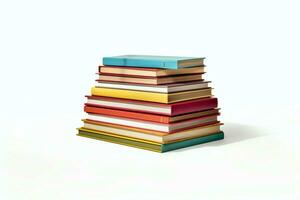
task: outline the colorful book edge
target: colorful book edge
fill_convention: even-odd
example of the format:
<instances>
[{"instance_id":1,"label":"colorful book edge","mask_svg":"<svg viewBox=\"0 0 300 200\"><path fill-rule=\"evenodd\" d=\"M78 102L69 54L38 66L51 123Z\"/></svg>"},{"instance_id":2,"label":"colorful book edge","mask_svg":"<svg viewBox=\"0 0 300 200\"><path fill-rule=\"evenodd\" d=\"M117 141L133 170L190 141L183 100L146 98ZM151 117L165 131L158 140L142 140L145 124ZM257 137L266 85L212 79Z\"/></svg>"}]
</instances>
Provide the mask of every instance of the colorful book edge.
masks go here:
<instances>
[{"instance_id":1,"label":"colorful book edge","mask_svg":"<svg viewBox=\"0 0 300 200\"><path fill-rule=\"evenodd\" d=\"M78 129L78 134L76 135L80 136L95 139L113 143L128 146L156 152L158 152L162 153L170 151L175 150L192 146L205 143L219 140L224 139L224 132L222 131L211 135L195 138L177 142L166 144L162 144L151 142L133 139L122 137L122 138L109 135L101 134L94 133L83 130Z\"/></svg>"}]
</instances>

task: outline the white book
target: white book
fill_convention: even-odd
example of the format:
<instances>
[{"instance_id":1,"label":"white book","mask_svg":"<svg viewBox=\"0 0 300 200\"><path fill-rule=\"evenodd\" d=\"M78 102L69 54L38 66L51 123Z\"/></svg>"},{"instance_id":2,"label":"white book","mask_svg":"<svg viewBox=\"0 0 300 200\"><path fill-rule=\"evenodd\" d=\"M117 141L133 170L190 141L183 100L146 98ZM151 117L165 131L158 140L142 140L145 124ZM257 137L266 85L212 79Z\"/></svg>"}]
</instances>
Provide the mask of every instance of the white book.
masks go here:
<instances>
[{"instance_id":1,"label":"white book","mask_svg":"<svg viewBox=\"0 0 300 200\"><path fill-rule=\"evenodd\" d=\"M141 120L131 119L120 117L114 117L105 115L95 114L88 113L87 119L90 120L120 125L133 127L152 130L156 131L167 132L171 132L182 129L192 127L203 124L213 122L217 122L217 117L218 115L207 116L203 117L195 118L183 121L168 124L152 122Z\"/></svg>"},{"instance_id":2,"label":"white book","mask_svg":"<svg viewBox=\"0 0 300 200\"><path fill-rule=\"evenodd\" d=\"M166 93L179 92L191 90L207 88L209 87L209 81L196 81L184 83L171 84L161 85L154 85L156 86L138 84L122 83L116 83L100 81L96 84L96 87L110 88L117 89L135 90L140 91L155 92L162 93Z\"/></svg>"}]
</instances>

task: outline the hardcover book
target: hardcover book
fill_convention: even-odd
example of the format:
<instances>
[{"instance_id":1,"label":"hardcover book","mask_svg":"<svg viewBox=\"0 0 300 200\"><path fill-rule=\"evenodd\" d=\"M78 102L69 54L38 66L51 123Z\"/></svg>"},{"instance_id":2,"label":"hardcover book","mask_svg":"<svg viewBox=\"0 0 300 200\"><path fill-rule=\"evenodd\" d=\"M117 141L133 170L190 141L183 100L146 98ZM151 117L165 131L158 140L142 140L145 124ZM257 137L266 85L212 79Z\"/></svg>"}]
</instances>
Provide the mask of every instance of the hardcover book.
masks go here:
<instances>
[{"instance_id":1,"label":"hardcover book","mask_svg":"<svg viewBox=\"0 0 300 200\"><path fill-rule=\"evenodd\" d=\"M121 76L131 76L152 77L160 77L169 76L180 75L193 74L197 74L204 73L204 66L195 67L183 68L175 70L171 69L167 69L149 68L128 67L120 66L99 66L99 73L101 74L105 74Z\"/></svg>"},{"instance_id":2,"label":"hardcover book","mask_svg":"<svg viewBox=\"0 0 300 200\"><path fill-rule=\"evenodd\" d=\"M142 84L157 85L175 83L179 83L193 81L198 81L203 80L202 78L202 74L182 75L176 76L156 77L137 77L121 76L111 75L101 74L99 77L99 81L107 81L116 82L133 83Z\"/></svg>"},{"instance_id":3,"label":"hardcover book","mask_svg":"<svg viewBox=\"0 0 300 200\"><path fill-rule=\"evenodd\" d=\"M128 130L142 133L146 133L146 134L162 136L176 133L180 133L184 135L185 134L189 134L198 132L198 129L200 129L207 126L212 126L217 125L219 126L223 124L219 122L215 123L209 124L207 124L200 126L193 127L189 129L186 129L175 131L171 133L158 131L152 130L147 129L147 127L140 128L128 126L126 125L115 124L97 121L90 120L86 119L82 119L82 120L85 124L87 123L97 125L103 127L112 127L116 128L120 130ZM106 132L111 132L109 131L103 131ZM95 130L97 130L96 128ZM121 134L120 132L119 134Z\"/></svg>"},{"instance_id":4,"label":"hardcover book","mask_svg":"<svg viewBox=\"0 0 300 200\"><path fill-rule=\"evenodd\" d=\"M153 102L164 103L166 104L178 102L194 99L208 97L212 96L212 88L207 88L198 90L194 90L181 92L172 93L168 94L160 93L149 92L139 91L130 90L116 89L107 88L93 87L91 90L91 94L97 96L120 98L136 100Z\"/></svg>"},{"instance_id":5,"label":"hardcover book","mask_svg":"<svg viewBox=\"0 0 300 200\"><path fill-rule=\"evenodd\" d=\"M219 114L219 109L213 109L197 112L174 116L167 116L154 114L137 112L122 110L115 109L102 107L98 107L86 105L84 107L84 111L87 113L105 115L112 116L129 118L130 119L136 119L150 121L160 123L172 123L189 119L206 116L214 115Z\"/></svg>"},{"instance_id":6,"label":"hardcover book","mask_svg":"<svg viewBox=\"0 0 300 200\"><path fill-rule=\"evenodd\" d=\"M100 123L95 122L87 120L84 120L84 125L82 128L91 130L92 131L96 132L98 131L112 134L117 135L130 137L135 138L162 143L169 143L177 141L184 140L196 137L198 137L215 133L220 131L220 126L222 125L221 123L217 123L209 125L203 126L176 132L174 133L165 133L154 131L152 131L144 129L124 128L124 126L117 125L113 125L111 126L106 124Z\"/></svg>"},{"instance_id":7,"label":"hardcover book","mask_svg":"<svg viewBox=\"0 0 300 200\"><path fill-rule=\"evenodd\" d=\"M154 85L156 86L150 85L136 84L124 83L112 82L102 81L98 81L96 87L108 88L119 89L133 90L142 91L152 92L167 93L179 92L191 90L208 88L210 82L208 81L195 81L183 83L168 84L160 85Z\"/></svg>"},{"instance_id":8,"label":"hardcover book","mask_svg":"<svg viewBox=\"0 0 300 200\"><path fill-rule=\"evenodd\" d=\"M113 143L129 146L147 150L163 153L169 151L187 147L195 145L213 141L220 140L224 138L224 133L221 131L217 133L205 136L190 139L171 143L166 144L162 144L157 142L153 142L139 139L123 136L119 136L102 132L96 132L88 129L80 128L77 135L80 136L96 139Z\"/></svg>"},{"instance_id":9,"label":"hardcover book","mask_svg":"<svg viewBox=\"0 0 300 200\"><path fill-rule=\"evenodd\" d=\"M140 55L125 55L121 56L105 57L103 59L103 65L120 66L129 66L140 67L157 68L178 69L184 67L202 66L204 58L187 57L167 56L160 56Z\"/></svg>"},{"instance_id":10,"label":"hardcover book","mask_svg":"<svg viewBox=\"0 0 300 200\"><path fill-rule=\"evenodd\" d=\"M186 101L175 103L168 104L149 102L143 102L135 100L122 99L118 98L114 98L98 96L87 96L87 101L86 105L98 107L102 107L116 109L141 112L144 113L160 114L161 115L173 116L185 114L200 111L206 110L218 107L218 99L213 97L211 98L204 98Z\"/></svg>"}]
</instances>

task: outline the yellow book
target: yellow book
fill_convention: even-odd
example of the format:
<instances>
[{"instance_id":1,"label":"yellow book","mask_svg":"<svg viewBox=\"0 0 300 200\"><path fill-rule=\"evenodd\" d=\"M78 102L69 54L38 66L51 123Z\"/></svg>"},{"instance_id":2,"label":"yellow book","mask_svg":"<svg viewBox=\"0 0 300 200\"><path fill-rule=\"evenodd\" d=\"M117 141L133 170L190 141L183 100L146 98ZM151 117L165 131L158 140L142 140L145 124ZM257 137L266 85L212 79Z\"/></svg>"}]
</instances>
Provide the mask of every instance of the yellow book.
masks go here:
<instances>
[{"instance_id":1,"label":"yellow book","mask_svg":"<svg viewBox=\"0 0 300 200\"><path fill-rule=\"evenodd\" d=\"M116 89L97 87L92 87L91 91L92 95L99 96L118 98L122 98L126 99L137 100L153 102L164 103L172 103L201 98L208 97L212 96L212 88L207 88L196 90L192 90L188 91L171 93L167 94L163 93L148 92L142 91L128 90L120 89Z\"/></svg>"}]
</instances>

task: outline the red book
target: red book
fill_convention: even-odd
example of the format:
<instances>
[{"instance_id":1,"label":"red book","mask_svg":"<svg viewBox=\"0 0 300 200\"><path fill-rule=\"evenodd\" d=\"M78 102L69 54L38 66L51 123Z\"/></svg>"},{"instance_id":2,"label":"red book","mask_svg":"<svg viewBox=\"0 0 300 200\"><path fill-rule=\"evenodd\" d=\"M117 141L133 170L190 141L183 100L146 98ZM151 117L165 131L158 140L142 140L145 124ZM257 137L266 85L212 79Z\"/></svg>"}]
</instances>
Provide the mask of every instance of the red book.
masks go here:
<instances>
[{"instance_id":1,"label":"red book","mask_svg":"<svg viewBox=\"0 0 300 200\"><path fill-rule=\"evenodd\" d=\"M168 104L149 102L123 99L106 97L96 96L87 96L88 99L86 104L87 106L102 107L115 109L120 110L124 110L138 112L157 114L162 115L173 116L206 110L210 109L217 108L218 104L218 99L213 97L207 98L203 98L192 100L175 103Z\"/></svg>"},{"instance_id":2,"label":"red book","mask_svg":"<svg viewBox=\"0 0 300 200\"><path fill-rule=\"evenodd\" d=\"M219 114L218 109L213 109L197 112L174 116L170 116L151 114L147 113L135 112L123 110L118 110L109 108L99 107L90 106L86 105L83 110L88 113L105 115L135 119L144 120L153 122L164 123L172 123L176 122L195 118L212 115Z\"/></svg>"}]
</instances>

